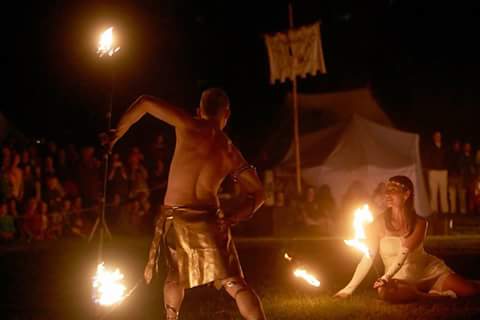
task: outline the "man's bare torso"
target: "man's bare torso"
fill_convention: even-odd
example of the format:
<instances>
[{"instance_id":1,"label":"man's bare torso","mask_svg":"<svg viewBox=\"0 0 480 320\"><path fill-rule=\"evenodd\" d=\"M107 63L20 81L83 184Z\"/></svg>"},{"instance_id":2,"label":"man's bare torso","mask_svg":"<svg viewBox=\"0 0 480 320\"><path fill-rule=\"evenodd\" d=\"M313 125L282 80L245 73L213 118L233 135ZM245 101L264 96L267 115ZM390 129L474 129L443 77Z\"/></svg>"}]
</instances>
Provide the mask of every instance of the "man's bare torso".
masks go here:
<instances>
[{"instance_id":1,"label":"man's bare torso","mask_svg":"<svg viewBox=\"0 0 480 320\"><path fill-rule=\"evenodd\" d=\"M219 206L219 201L217 195L218 190L223 180L242 159L238 151L231 143L228 137L217 127L204 120L199 120L199 129L176 129L176 146L169 173L167 192L164 201L166 205L175 206L206 207Z\"/></svg>"}]
</instances>

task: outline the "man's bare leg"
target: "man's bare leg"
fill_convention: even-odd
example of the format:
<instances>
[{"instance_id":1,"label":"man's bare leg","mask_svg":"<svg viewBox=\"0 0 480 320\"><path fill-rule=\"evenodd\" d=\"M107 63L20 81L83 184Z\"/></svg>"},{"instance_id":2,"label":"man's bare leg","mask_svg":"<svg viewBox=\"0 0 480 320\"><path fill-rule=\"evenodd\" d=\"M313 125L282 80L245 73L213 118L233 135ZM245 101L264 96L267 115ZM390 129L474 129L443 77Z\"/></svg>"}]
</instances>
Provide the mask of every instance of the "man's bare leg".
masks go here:
<instances>
[{"instance_id":1,"label":"man's bare leg","mask_svg":"<svg viewBox=\"0 0 480 320\"><path fill-rule=\"evenodd\" d=\"M250 320L262 320L266 319L261 301L252 288L250 288L243 278L239 277L226 278L222 283L227 293L234 299L236 303L240 313L245 319Z\"/></svg>"},{"instance_id":2,"label":"man's bare leg","mask_svg":"<svg viewBox=\"0 0 480 320\"><path fill-rule=\"evenodd\" d=\"M166 320L177 320L179 315L180 308L183 301L184 295L184 287L179 283L178 278L178 274L174 271L170 270L167 275L164 285L164 305L166 313Z\"/></svg>"}]
</instances>

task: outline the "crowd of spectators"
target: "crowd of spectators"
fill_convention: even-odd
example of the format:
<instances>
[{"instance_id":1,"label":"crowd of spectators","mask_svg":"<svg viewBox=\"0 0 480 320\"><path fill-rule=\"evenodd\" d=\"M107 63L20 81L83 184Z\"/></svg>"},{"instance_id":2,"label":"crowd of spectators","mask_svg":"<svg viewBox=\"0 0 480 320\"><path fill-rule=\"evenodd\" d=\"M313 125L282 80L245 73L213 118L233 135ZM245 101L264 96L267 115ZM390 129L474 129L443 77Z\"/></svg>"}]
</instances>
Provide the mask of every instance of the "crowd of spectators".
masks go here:
<instances>
[{"instance_id":1,"label":"crowd of spectators","mask_svg":"<svg viewBox=\"0 0 480 320\"><path fill-rule=\"evenodd\" d=\"M89 146L78 147L72 144L61 146L52 141L42 143L39 139L26 144L6 143L1 148L0 189L0 241L27 240L25 241L56 239L67 237L86 238L90 235L93 225L103 210L104 188L105 154L101 149ZM105 216L110 232L128 234L144 233L150 231L155 212L163 199L166 189L170 151L163 135L158 135L144 153L137 147L133 147L123 155L114 152L109 159Z\"/></svg>"},{"instance_id":2,"label":"crowd of spectators","mask_svg":"<svg viewBox=\"0 0 480 320\"><path fill-rule=\"evenodd\" d=\"M35 141L24 145L4 144L1 151L0 186L0 241L57 239L65 237L87 238L102 209L105 160L103 150L90 146L78 147L72 144L61 146L52 141L45 143ZM338 208L331 195L328 186L317 188L305 184L302 195L297 194L294 181L290 178L278 177L271 168L261 168L259 172L267 191L267 199L260 215L270 217L236 229L241 233L241 229L256 228L263 233L283 236L296 235L337 235L345 230L351 229L352 211L362 203L368 203L375 215L385 211L384 194L385 184L380 183L372 194L358 193L362 188L352 185ZM111 232L119 234L139 234L151 232L154 218L165 194L172 147L168 146L163 135L159 135L143 150L137 146L133 146L123 154L114 153L110 156L107 175L106 222ZM449 147L443 143L441 132L437 131L421 146L422 161L432 212L438 216L471 215L480 212L480 150L474 151L470 142L454 140ZM241 201L240 189L230 179L226 179L222 185L219 195L222 205L235 207L235 201ZM268 224L268 229L259 226ZM346 216L341 213L351 213Z\"/></svg>"}]
</instances>

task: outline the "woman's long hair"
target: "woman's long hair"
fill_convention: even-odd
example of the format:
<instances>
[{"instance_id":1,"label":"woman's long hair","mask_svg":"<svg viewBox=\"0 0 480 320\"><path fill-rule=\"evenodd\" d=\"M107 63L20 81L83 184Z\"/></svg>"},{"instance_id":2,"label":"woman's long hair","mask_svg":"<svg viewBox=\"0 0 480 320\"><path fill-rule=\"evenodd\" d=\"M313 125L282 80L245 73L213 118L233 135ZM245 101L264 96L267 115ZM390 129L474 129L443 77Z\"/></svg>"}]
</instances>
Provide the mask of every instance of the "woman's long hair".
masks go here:
<instances>
[{"instance_id":1,"label":"woman's long hair","mask_svg":"<svg viewBox=\"0 0 480 320\"><path fill-rule=\"evenodd\" d=\"M414 230L417 216L414 206L414 187L412 181L408 177L404 176L394 176L389 179L389 182L392 182L397 185L400 184L403 192L410 191L410 195L408 199L406 199L404 206L404 210L407 227L407 236L411 235ZM391 231L398 231L393 227L392 222L392 209L388 208L385 212L384 216L386 228Z\"/></svg>"}]
</instances>

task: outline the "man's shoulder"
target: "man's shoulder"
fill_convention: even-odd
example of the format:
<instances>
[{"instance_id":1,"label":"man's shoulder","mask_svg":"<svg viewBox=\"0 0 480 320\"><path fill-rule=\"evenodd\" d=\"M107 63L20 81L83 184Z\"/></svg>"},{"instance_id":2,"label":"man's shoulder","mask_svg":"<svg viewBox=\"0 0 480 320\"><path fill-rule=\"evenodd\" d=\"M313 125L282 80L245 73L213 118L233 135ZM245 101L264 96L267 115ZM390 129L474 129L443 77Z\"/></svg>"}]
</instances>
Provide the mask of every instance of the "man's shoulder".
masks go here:
<instances>
[{"instance_id":1,"label":"man's shoulder","mask_svg":"<svg viewBox=\"0 0 480 320\"><path fill-rule=\"evenodd\" d=\"M192 134L197 134L202 131L208 131L213 129L214 127L211 122L208 121L197 117L192 117L189 126L181 126L175 127L175 130L180 133L187 134L191 133Z\"/></svg>"}]
</instances>

